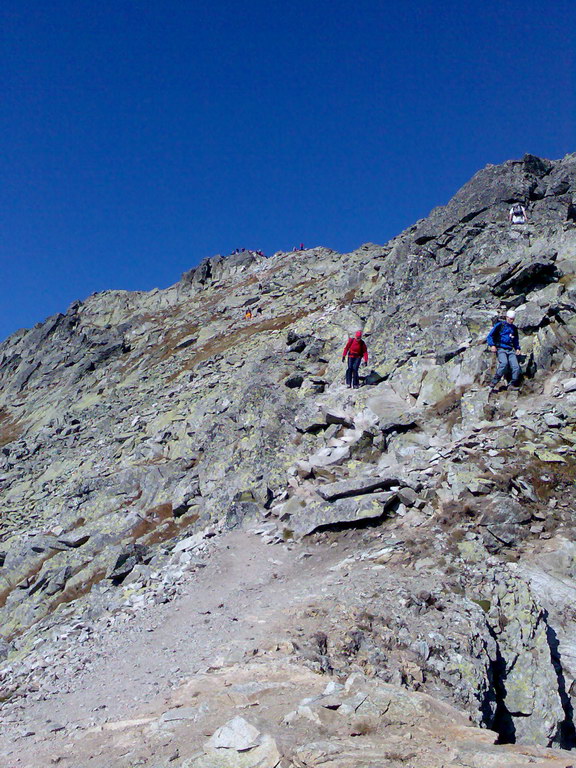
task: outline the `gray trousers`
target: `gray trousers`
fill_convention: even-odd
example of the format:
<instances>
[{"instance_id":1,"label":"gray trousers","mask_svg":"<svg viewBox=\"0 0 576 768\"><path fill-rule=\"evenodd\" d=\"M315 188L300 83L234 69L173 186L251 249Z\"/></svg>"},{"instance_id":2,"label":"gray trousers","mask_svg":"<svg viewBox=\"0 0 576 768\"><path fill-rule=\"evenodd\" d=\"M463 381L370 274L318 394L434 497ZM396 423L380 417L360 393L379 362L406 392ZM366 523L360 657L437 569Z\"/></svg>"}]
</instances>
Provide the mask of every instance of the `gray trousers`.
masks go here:
<instances>
[{"instance_id":1,"label":"gray trousers","mask_svg":"<svg viewBox=\"0 0 576 768\"><path fill-rule=\"evenodd\" d=\"M510 368L511 376L511 380L513 384L517 384L520 377L520 369L515 350L497 349L498 366L490 384L496 385L505 373L508 368Z\"/></svg>"}]
</instances>

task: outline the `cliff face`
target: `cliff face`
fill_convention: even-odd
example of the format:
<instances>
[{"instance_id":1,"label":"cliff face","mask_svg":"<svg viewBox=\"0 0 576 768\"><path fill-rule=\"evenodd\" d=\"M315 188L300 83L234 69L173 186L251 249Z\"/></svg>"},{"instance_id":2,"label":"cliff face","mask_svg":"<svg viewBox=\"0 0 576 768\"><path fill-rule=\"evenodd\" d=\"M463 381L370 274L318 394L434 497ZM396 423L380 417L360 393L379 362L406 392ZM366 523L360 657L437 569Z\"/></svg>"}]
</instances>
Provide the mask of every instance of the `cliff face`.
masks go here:
<instances>
[{"instance_id":1,"label":"cliff face","mask_svg":"<svg viewBox=\"0 0 576 768\"><path fill-rule=\"evenodd\" d=\"M319 644L295 643L293 656L315 670L344 678L352 670L449 701L506 741L573 747L573 684L576 677L576 638L572 624L575 555L573 498L575 425L576 227L565 221L567 206L576 191L576 154L555 163L530 156L481 170L446 204L384 246L368 244L344 256L323 247L265 258L249 253L207 260L167 290L147 293L107 292L93 296L28 331L19 331L0 345L0 621L6 707L18 706L31 683L50 686L34 662L50 649L50 633L72 618L85 621L172 598L198 565L193 553L208 534L217 540L225 529L257 530L273 546L295 549L353 529L370 538L350 561L353 570L365 559L380 569L381 581L362 601L363 621L350 603ZM483 340L500 309L516 307L526 376L520 393L487 394L492 360ZM354 392L343 387L342 347L350 332L363 327L377 381ZM528 205L528 223L511 227L506 214L516 199Z\"/></svg>"}]
</instances>

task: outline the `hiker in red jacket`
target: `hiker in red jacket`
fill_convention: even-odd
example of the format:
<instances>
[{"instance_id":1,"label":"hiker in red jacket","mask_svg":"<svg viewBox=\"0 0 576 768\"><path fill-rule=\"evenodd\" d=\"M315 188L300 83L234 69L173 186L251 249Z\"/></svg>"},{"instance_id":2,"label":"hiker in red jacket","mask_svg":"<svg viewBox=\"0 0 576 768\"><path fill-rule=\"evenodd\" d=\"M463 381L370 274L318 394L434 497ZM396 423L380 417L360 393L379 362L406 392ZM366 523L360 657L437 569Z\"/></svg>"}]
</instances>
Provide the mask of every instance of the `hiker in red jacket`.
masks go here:
<instances>
[{"instance_id":1,"label":"hiker in red jacket","mask_svg":"<svg viewBox=\"0 0 576 768\"><path fill-rule=\"evenodd\" d=\"M346 383L349 389L350 387L359 388L359 381L358 372L362 359L364 359L364 364L368 364L368 352L367 347L362 337L362 331L356 331L355 336L348 339L342 355L342 361L343 363L348 355L348 365L346 373Z\"/></svg>"}]
</instances>

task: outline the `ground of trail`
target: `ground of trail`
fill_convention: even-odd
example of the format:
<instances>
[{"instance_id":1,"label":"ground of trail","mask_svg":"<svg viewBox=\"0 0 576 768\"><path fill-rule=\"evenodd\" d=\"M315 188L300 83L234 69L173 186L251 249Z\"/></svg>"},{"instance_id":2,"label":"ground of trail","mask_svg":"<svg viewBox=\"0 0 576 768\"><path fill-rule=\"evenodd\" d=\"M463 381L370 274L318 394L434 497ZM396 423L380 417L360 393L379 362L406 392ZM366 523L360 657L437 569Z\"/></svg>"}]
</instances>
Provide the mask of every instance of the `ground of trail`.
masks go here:
<instances>
[{"instance_id":1,"label":"ground of trail","mask_svg":"<svg viewBox=\"0 0 576 768\"><path fill-rule=\"evenodd\" d=\"M48 765L50 760L60 761L60 751L74 733L106 722L147 716L166 710L173 691L184 681L212 665L238 660L264 646L312 631L316 626L294 626L293 618L303 607L323 605L323 612L337 601L357 598L359 586L353 579L346 583L348 572L334 567L358 546L357 538L379 539L381 534L374 532L353 532L337 537L328 537L309 546L269 546L257 535L237 531L224 534L206 561L206 566L192 575L186 583L182 594L173 602L149 607L135 614L129 621L117 624L91 640L84 653L93 661L89 671L62 681L62 690L41 701L23 700L20 716L5 724L0 741L0 750L6 757L3 767ZM75 753L75 765L90 764L91 756Z\"/></svg>"}]
</instances>

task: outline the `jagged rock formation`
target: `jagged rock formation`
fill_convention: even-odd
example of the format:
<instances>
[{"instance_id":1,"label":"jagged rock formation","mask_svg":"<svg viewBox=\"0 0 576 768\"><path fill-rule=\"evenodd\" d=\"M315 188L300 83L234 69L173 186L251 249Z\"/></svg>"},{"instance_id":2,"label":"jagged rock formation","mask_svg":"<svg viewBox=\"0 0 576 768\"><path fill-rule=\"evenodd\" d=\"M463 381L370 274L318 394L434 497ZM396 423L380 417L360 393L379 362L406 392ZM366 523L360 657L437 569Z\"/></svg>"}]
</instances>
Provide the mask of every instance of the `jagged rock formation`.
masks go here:
<instances>
[{"instance_id":1,"label":"jagged rock formation","mask_svg":"<svg viewBox=\"0 0 576 768\"><path fill-rule=\"evenodd\" d=\"M576 381L574 377L576 314L576 227L565 221L568 204L576 192L576 154L555 163L530 156L480 171L450 202L384 246L366 245L345 256L323 248L265 258L251 253L207 259L167 290L148 293L104 292L29 330L16 333L0 346L0 532L0 654L7 707L16 706L32 685L50 687L50 676L38 677L40 661L63 622L99 620L104 615L172 598L195 567L206 535L254 525L272 546L299 547L311 539L355 528L378 532L378 546L360 549L349 568L368 560L382 577L358 607L343 599L336 622L293 644L293 655L313 670L345 680L354 668L389 685L418 690L457 705L476 723L495 730L502 741L570 748L576 743L573 719L576 646L572 622L574 579L573 447L576 442ZM502 307L516 307L527 376L520 394L489 396L486 385L492 361L483 341L494 317ZM341 348L349 332L363 327L379 382L351 393L342 386ZM511 228L507 209L517 199L529 205L529 223ZM249 306L255 319L243 320Z\"/></svg>"}]
</instances>

